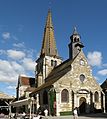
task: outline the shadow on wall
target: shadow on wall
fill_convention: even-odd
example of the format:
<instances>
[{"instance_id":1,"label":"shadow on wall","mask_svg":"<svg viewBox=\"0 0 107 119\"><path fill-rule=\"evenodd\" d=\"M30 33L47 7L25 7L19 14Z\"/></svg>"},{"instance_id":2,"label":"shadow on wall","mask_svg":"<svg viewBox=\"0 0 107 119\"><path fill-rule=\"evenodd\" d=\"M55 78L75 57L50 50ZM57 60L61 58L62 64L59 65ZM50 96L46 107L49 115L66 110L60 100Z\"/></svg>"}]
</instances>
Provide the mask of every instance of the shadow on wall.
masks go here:
<instances>
[{"instance_id":1,"label":"shadow on wall","mask_svg":"<svg viewBox=\"0 0 107 119\"><path fill-rule=\"evenodd\" d=\"M79 116L90 117L97 119L96 118L102 119L100 118L107 118L107 113L96 113L98 114L94 113L90 113L92 114L87 114L81 115Z\"/></svg>"},{"instance_id":2,"label":"shadow on wall","mask_svg":"<svg viewBox=\"0 0 107 119\"><path fill-rule=\"evenodd\" d=\"M90 117L101 118L107 118L107 113L103 113L104 110L102 109L97 109L94 107L94 103L93 103L90 105L86 103L83 101L79 107L78 109L79 115L80 116ZM89 107L90 108L90 112L88 114L86 111L86 107Z\"/></svg>"}]
</instances>

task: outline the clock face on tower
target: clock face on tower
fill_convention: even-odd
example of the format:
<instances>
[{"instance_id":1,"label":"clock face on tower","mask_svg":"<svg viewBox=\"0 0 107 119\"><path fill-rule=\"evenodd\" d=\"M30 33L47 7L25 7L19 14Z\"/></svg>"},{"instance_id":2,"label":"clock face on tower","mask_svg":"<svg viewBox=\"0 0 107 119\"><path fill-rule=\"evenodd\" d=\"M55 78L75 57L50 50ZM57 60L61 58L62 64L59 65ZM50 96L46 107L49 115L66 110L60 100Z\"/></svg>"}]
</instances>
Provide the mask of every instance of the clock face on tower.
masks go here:
<instances>
[{"instance_id":1,"label":"clock face on tower","mask_svg":"<svg viewBox=\"0 0 107 119\"><path fill-rule=\"evenodd\" d=\"M84 67L85 63L83 59L82 59L80 59L80 65L83 65Z\"/></svg>"}]
</instances>

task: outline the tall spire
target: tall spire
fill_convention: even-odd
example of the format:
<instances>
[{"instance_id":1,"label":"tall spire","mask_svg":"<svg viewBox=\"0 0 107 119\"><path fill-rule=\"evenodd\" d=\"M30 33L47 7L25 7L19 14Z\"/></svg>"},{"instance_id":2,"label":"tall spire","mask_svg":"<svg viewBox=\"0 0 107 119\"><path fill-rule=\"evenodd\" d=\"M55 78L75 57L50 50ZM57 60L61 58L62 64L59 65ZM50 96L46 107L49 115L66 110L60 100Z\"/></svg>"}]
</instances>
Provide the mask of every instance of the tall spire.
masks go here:
<instances>
[{"instance_id":1,"label":"tall spire","mask_svg":"<svg viewBox=\"0 0 107 119\"><path fill-rule=\"evenodd\" d=\"M41 55L54 56L58 56L57 47L56 49L56 44L54 36L54 30L52 22L51 12L49 9L48 14L45 27L44 32L43 41L42 43L41 54L39 55L43 56Z\"/></svg>"}]
</instances>

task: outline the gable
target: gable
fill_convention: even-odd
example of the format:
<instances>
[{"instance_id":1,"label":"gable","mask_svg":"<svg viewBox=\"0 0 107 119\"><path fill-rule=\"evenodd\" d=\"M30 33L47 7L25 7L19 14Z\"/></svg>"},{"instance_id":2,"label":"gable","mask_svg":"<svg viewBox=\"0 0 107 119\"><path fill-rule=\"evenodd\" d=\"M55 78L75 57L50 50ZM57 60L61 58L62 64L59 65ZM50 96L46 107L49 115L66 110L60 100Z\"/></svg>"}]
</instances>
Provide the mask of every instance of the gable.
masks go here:
<instances>
[{"instance_id":1,"label":"gable","mask_svg":"<svg viewBox=\"0 0 107 119\"><path fill-rule=\"evenodd\" d=\"M50 73L46 79L46 82L42 85L34 90L32 93L34 93L50 86L53 85L57 88L62 87L62 88L66 86L66 88L68 88L72 87L73 91L74 90L86 89L91 91L92 90L97 91L95 90L100 90L100 91L102 90L100 86L96 81L92 74L92 72L91 67L90 67L86 58L83 52L82 51L72 60L67 60L63 62L63 63L53 69L51 73ZM82 73L85 77L85 79L83 83L80 80L80 76Z\"/></svg>"},{"instance_id":2,"label":"gable","mask_svg":"<svg viewBox=\"0 0 107 119\"><path fill-rule=\"evenodd\" d=\"M71 70L68 72L62 77L58 81L56 84L59 84L63 87L65 87L65 85L68 87L72 87L72 89L76 91L76 90L85 89L89 90L92 91L90 90L96 91L96 90L100 91L102 90L100 86L96 81L92 74L92 72L91 67L90 67L86 58L83 52L81 51L73 61L72 63L71 61ZM83 75L84 76L83 83L80 79L82 78L80 78L81 76L79 75Z\"/></svg>"}]
</instances>

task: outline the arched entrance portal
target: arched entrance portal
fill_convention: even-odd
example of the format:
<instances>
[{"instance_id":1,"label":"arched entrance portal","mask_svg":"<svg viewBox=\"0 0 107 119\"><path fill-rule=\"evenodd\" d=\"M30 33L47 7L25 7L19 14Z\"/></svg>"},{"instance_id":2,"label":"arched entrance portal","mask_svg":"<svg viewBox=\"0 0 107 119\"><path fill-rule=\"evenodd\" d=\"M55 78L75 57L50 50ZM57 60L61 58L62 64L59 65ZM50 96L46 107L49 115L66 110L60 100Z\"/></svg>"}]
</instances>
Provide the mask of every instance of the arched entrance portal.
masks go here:
<instances>
[{"instance_id":1,"label":"arched entrance portal","mask_svg":"<svg viewBox=\"0 0 107 119\"><path fill-rule=\"evenodd\" d=\"M80 113L85 113L86 109L86 99L83 97L81 97L79 101L79 109Z\"/></svg>"}]
</instances>

